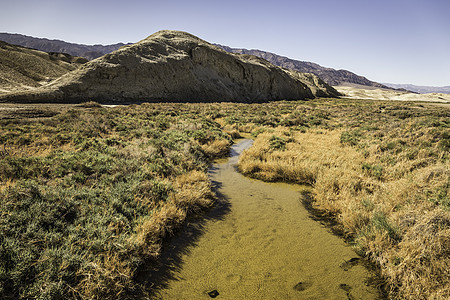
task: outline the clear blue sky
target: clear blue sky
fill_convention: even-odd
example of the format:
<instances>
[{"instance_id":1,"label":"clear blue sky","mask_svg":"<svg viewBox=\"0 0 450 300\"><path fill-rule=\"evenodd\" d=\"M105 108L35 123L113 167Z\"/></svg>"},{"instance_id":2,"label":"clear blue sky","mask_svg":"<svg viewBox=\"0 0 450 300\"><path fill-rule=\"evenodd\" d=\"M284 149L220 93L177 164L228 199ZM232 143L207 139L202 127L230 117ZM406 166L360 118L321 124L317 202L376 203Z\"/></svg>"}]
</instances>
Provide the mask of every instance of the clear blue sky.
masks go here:
<instances>
[{"instance_id":1,"label":"clear blue sky","mask_svg":"<svg viewBox=\"0 0 450 300\"><path fill-rule=\"evenodd\" d=\"M136 42L161 29L171 29L187 31L210 42L236 47L265 50L295 59L314 62L324 66L340 69L346 69L378 82L403 83L441 86L450 84L450 0L296 0L259 1L233 0L222 1L134 0L111 1L95 0L0 0L0 32L9 32L86 44L108 44L120 42Z\"/></svg>"}]
</instances>

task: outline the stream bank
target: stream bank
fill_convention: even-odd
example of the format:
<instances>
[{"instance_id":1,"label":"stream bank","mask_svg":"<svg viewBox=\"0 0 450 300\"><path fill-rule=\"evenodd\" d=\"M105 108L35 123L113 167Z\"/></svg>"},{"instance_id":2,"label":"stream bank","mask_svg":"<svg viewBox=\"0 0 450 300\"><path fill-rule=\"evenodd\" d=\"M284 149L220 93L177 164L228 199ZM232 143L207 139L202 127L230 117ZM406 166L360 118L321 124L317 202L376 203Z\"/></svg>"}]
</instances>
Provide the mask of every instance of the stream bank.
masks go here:
<instances>
[{"instance_id":1,"label":"stream bank","mask_svg":"<svg viewBox=\"0 0 450 300\"><path fill-rule=\"evenodd\" d=\"M175 259L170 257L170 248L166 262L172 261L171 276L159 287L156 299L366 299L381 299L378 289L368 283L374 274L363 266L361 258L340 238L331 233L325 226L312 219L302 204L301 194L308 191L311 187L279 183L269 183L247 178L238 173L235 166L242 151L251 146L252 140L243 140L232 147L229 159L218 160L211 168L209 174L219 196L219 206L210 212L205 222L200 226L193 224L187 225L188 230L174 237L169 246L178 253ZM195 236L195 242L185 243L191 236Z\"/></svg>"}]
</instances>

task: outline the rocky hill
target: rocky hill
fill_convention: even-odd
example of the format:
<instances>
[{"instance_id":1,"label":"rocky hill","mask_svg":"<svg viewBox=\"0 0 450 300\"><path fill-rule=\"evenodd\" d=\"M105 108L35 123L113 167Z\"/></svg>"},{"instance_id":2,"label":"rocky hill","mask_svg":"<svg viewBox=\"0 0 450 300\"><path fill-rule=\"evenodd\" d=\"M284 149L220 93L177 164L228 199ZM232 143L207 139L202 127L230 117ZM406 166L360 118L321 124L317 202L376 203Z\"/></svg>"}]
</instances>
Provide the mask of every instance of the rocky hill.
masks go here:
<instances>
[{"instance_id":1,"label":"rocky hill","mask_svg":"<svg viewBox=\"0 0 450 300\"><path fill-rule=\"evenodd\" d=\"M11 94L3 97L3 100L33 102L49 101L56 102L93 100L107 102L162 101L241 101L245 102L279 100L304 99L318 97L339 96L337 91L312 74L304 74L275 66L256 56L231 54L215 46L188 33L176 31L160 31L137 43L122 47L118 50L86 63L78 69L66 74L47 85L28 92Z\"/></svg>"},{"instance_id":2,"label":"rocky hill","mask_svg":"<svg viewBox=\"0 0 450 300\"><path fill-rule=\"evenodd\" d=\"M0 40L8 43L47 52L67 53L73 56L80 56L90 60L94 59L116 50L125 45L126 44L120 43L109 45L86 45L66 42L59 40L52 40L44 38L37 38L20 34L0 33Z\"/></svg>"},{"instance_id":3,"label":"rocky hill","mask_svg":"<svg viewBox=\"0 0 450 300\"><path fill-rule=\"evenodd\" d=\"M355 74L346 70L336 70L331 68L327 68L311 62L301 61L291 59L272 53L259 50L252 50L232 48L215 44L228 52L254 55L265 59L273 64L278 66L295 70L301 72L305 72L317 75L327 83L334 86L350 84L355 84L383 88L389 88L382 84L371 81L364 77ZM88 45L69 43L58 40L52 40L44 38L37 38L25 35L4 33L0 33L0 40L10 43L48 52L62 52L77 56L81 56L91 60L116 50L125 45L121 43L109 45Z\"/></svg>"},{"instance_id":4,"label":"rocky hill","mask_svg":"<svg viewBox=\"0 0 450 300\"><path fill-rule=\"evenodd\" d=\"M49 53L8 44L0 41L0 93L10 92L16 90L30 89L38 87L67 73L76 69L82 64L87 62L86 58L76 57L62 53Z\"/></svg>"},{"instance_id":5,"label":"rocky hill","mask_svg":"<svg viewBox=\"0 0 450 300\"><path fill-rule=\"evenodd\" d=\"M382 84L368 80L368 79L346 70L337 70L321 66L315 63L295 60L269 52L258 50L252 50L237 48L229 48L231 47L215 44L228 52L234 53L254 55L262 58L278 66L302 72L311 73L319 77L330 85L335 86L350 84L355 84L383 88L390 88Z\"/></svg>"}]
</instances>

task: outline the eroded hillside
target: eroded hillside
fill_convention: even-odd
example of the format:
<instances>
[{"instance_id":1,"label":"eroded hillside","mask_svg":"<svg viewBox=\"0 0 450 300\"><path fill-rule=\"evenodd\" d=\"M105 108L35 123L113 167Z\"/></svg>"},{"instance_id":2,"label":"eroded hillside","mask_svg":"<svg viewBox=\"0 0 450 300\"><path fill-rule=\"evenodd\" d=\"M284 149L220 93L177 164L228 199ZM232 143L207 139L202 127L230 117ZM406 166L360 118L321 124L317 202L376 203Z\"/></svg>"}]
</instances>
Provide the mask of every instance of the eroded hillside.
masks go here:
<instances>
[{"instance_id":1,"label":"eroded hillside","mask_svg":"<svg viewBox=\"0 0 450 300\"><path fill-rule=\"evenodd\" d=\"M51 81L67 73L76 69L88 60L80 57L74 57L70 55L61 53L48 53L36 50L8 44L0 41L0 94L20 90L26 90L38 87Z\"/></svg>"},{"instance_id":2,"label":"eroded hillside","mask_svg":"<svg viewBox=\"0 0 450 300\"><path fill-rule=\"evenodd\" d=\"M85 64L80 68L63 76L47 86L30 91L9 95L3 100L12 101L35 102L45 101L58 102L91 100L111 102L157 101L182 102L207 102L228 101L251 102L278 100L310 99L317 97L331 97L340 95L337 91L312 74L304 74L274 66L265 60L249 55L240 55L228 53L217 47L188 33L177 31L160 31L137 43L125 47Z\"/></svg>"}]
</instances>

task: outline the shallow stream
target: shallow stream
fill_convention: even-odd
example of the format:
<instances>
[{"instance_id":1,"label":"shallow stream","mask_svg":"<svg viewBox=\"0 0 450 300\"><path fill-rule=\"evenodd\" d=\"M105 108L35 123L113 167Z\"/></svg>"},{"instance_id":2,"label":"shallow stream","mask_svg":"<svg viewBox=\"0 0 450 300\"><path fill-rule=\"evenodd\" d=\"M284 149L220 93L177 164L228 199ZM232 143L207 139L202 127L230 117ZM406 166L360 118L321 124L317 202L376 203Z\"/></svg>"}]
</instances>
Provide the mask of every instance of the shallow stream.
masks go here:
<instances>
[{"instance_id":1,"label":"shallow stream","mask_svg":"<svg viewBox=\"0 0 450 300\"><path fill-rule=\"evenodd\" d=\"M210 170L210 176L215 185L220 196L218 208L214 209L201 226L187 224L186 231L173 239L167 251L172 247L179 253L175 256L165 256L166 264L171 262L175 265L169 268L171 274L164 284L160 285L156 298L161 299L353 299L381 299L377 289L367 283L372 274L363 266L362 261L342 239L334 235L319 222L313 220L301 202L302 194L309 187L279 183L268 183L247 178L237 172L236 165L240 152L251 146L252 140L244 140L232 147L231 155L229 159L216 162ZM190 239L195 241L186 243Z\"/></svg>"}]
</instances>

